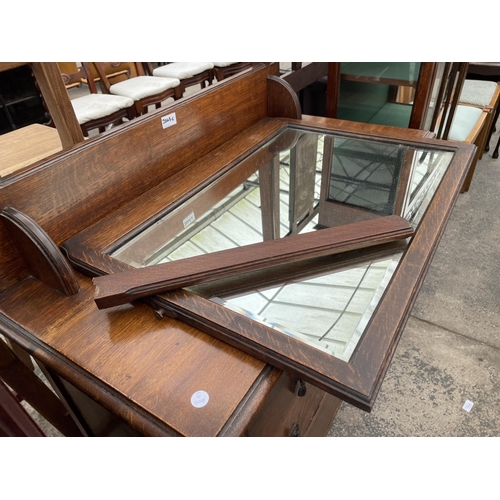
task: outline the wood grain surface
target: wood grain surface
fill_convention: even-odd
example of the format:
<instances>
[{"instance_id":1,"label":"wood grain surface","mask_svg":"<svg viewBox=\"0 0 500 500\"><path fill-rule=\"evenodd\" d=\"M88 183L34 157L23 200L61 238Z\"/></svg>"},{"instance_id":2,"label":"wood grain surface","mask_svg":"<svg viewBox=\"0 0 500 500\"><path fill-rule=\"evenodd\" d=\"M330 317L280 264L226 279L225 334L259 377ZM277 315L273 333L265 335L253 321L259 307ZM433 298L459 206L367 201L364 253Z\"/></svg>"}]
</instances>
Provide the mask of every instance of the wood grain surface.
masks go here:
<instances>
[{"instance_id":1,"label":"wood grain surface","mask_svg":"<svg viewBox=\"0 0 500 500\"><path fill-rule=\"evenodd\" d=\"M0 177L4 177L12 173L34 164L62 150L61 140L56 129L51 127L39 124L33 124L0 136Z\"/></svg>"},{"instance_id":2,"label":"wood grain surface","mask_svg":"<svg viewBox=\"0 0 500 500\"><path fill-rule=\"evenodd\" d=\"M274 64L225 81L194 97L182 98L173 105L139 118L117 131L110 131L45 162L6 177L0 191L0 208L11 206L31 217L58 246L72 239L65 247L77 267L94 276L131 269L107 253L132 232L141 230L155 217L168 212L261 145L271 136L288 126L395 142L399 141L456 151L455 158L408 249L401 266L350 362L341 361L237 314L182 288L156 297L152 305L165 308L160 321L149 305L139 302L101 311L94 302L95 287L89 277L76 273L81 286L79 293L68 297L32 276L8 234L6 224L0 224L0 332L144 435L216 436L245 434L252 426L268 408L285 413L290 407L296 415L311 415L311 408L299 405L288 393L288 384L274 391L283 370L303 377L309 383L338 397L368 410L371 408L470 162L472 147L425 139L427 133L323 118L303 116L301 121L268 118L268 75L278 74ZM190 396L203 389L210 395L209 403L201 409L193 407ZM160 118L175 111L178 125L163 130ZM323 432L333 407L321 415ZM285 401L287 408L272 403L273 392L277 401ZM312 400L321 407L325 398L314 396Z\"/></svg>"},{"instance_id":3,"label":"wood grain surface","mask_svg":"<svg viewBox=\"0 0 500 500\"><path fill-rule=\"evenodd\" d=\"M264 363L182 322L169 318L158 319L147 305L129 306L103 311L97 309L93 300L94 288L89 278L79 275L81 290L77 295L70 297L65 296L37 280L30 278L22 282L9 293L0 297L0 320L4 317L22 326L24 340L13 332L9 333L37 358L53 367L64 377L144 434L153 435L214 436L220 432L237 411L237 422L233 422L233 432L242 433L254 414L246 411L244 400L250 405L261 404L263 398L258 378L265 367ZM203 408L194 408L191 403L191 396L198 390L205 390L210 397L209 403ZM0 324L2 331L10 332Z\"/></svg>"},{"instance_id":4,"label":"wood grain surface","mask_svg":"<svg viewBox=\"0 0 500 500\"><path fill-rule=\"evenodd\" d=\"M385 325L374 330L369 324L360 346L370 345L373 360L348 363L321 352L285 335L278 335L271 329L187 290L181 289L158 295L154 305L184 321L283 370L301 376L323 390L368 411L372 407L395 346L402 327L400 322L385 318ZM142 231L164 202L162 213L167 213L177 202L182 203L196 191L197 182L207 186L207 175L218 175L214 157L209 157L207 164L209 168L205 174L199 170L188 170L188 176L180 177L174 185L179 191L172 195L165 186L159 187L150 210L147 197L139 198L64 244L75 265L94 276L116 273L131 268L106 254L113 248L117 248L116 240ZM450 147L456 151L455 159L438 192L448 208L441 214L430 208L423 219L431 221L446 220L457 194L457 190L469 165L474 148L466 145L452 145L433 139L428 132L377 125L369 125L346 121L304 115L301 120L276 120L276 123L290 124L300 130L329 131L344 136L354 134L358 137L387 142L400 143L449 151ZM434 232L432 225L426 229L428 242L424 247L410 245L403 275L410 271L418 275L425 274L427 264L413 268L412 261L422 252L430 258L439 240L441 228ZM410 300L417 296L419 285L408 285L403 278L396 287L389 286L390 295L395 301L402 292L409 293ZM276 268L263 281L281 279L290 271ZM230 151L221 147L221 154L226 155L229 163L223 162L218 168L224 170L230 163ZM406 321L409 310L404 307L402 318ZM237 141L247 141L245 133ZM353 260L360 262L358 254ZM372 343L371 336L379 340ZM265 121L266 128L271 124Z\"/></svg>"},{"instance_id":5,"label":"wood grain surface","mask_svg":"<svg viewBox=\"0 0 500 500\"><path fill-rule=\"evenodd\" d=\"M386 216L374 220L358 222L333 228L327 228L317 231L253 244L130 271L94 278L96 289L95 301L99 309L119 305L154 294L185 287L203 282L271 267L276 265L354 250L413 236L413 229L406 220L398 216Z\"/></svg>"},{"instance_id":6,"label":"wood grain surface","mask_svg":"<svg viewBox=\"0 0 500 500\"><path fill-rule=\"evenodd\" d=\"M41 226L58 246L65 241L137 197L156 187L160 183L177 174L267 116L267 75L277 73L277 65L271 65L252 70L242 76L237 75L214 85L201 94L180 99L173 104L136 119L118 130L111 130L87 141L76 148L7 177L0 190L0 208L12 206L29 216ZM28 275L22 261L6 235L4 226L0 224L0 292ZM161 116L176 112L177 126L162 129Z\"/></svg>"},{"instance_id":7,"label":"wood grain surface","mask_svg":"<svg viewBox=\"0 0 500 500\"><path fill-rule=\"evenodd\" d=\"M0 213L0 217L8 229L9 235L31 273L45 283L64 294L69 296L78 293L79 289L78 281L72 269L59 249L42 228L35 223L31 218L11 207L5 207Z\"/></svg>"}]
</instances>

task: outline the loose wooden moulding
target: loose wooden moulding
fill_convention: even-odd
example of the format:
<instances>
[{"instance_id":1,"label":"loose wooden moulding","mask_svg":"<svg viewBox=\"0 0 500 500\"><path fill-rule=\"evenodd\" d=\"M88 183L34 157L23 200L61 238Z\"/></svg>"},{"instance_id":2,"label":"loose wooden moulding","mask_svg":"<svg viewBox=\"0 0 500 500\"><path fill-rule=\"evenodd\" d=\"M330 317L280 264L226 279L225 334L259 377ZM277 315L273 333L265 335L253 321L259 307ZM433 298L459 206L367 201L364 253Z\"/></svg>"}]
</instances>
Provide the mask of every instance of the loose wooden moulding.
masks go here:
<instances>
[{"instance_id":1,"label":"loose wooden moulding","mask_svg":"<svg viewBox=\"0 0 500 500\"><path fill-rule=\"evenodd\" d=\"M358 222L339 227L323 229L315 232L297 235L198 256L158 265L95 278L92 280L96 286L95 302L100 309L119 305L152 295L212 280L231 276L236 274L268 268L278 264L282 264L354 250L413 236L412 226L402 217L392 215L374 220Z\"/></svg>"}]
</instances>

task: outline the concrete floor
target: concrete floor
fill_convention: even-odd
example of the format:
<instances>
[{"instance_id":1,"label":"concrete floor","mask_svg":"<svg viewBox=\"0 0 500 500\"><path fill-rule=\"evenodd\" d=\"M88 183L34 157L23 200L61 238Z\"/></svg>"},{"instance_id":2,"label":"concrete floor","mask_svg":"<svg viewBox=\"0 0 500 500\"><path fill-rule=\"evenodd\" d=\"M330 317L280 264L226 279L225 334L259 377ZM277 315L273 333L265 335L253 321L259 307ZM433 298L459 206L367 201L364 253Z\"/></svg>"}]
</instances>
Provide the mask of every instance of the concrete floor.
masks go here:
<instances>
[{"instance_id":1,"label":"concrete floor","mask_svg":"<svg viewBox=\"0 0 500 500\"><path fill-rule=\"evenodd\" d=\"M329 433L331 437L376 436L500 436L500 238L498 220L500 197L500 159L492 159L491 154L500 134L497 130L491 141L491 149L478 163L469 192L460 194L406 327L373 409L369 414L344 403ZM474 405L468 413L462 408L468 400Z\"/></svg>"}]
</instances>

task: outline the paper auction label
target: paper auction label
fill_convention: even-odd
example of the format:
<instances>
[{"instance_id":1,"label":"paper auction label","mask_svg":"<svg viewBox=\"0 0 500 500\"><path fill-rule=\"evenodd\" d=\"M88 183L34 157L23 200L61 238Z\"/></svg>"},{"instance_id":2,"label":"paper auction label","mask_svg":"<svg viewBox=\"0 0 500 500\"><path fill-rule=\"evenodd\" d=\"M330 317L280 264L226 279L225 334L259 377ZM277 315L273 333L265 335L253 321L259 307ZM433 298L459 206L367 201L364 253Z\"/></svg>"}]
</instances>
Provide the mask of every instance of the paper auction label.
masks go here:
<instances>
[{"instance_id":1,"label":"paper auction label","mask_svg":"<svg viewBox=\"0 0 500 500\"><path fill-rule=\"evenodd\" d=\"M193 407L198 408L204 407L208 402L209 400L209 396L207 392L202 390L194 393L191 398L191 403Z\"/></svg>"},{"instance_id":2,"label":"paper auction label","mask_svg":"<svg viewBox=\"0 0 500 500\"><path fill-rule=\"evenodd\" d=\"M473 405L473 403L469 400L467 400L463 406L462 409L468 412L472 409Z\"/></svg>"},{"instance_id":3,"label":"paper auction label","mask_svg":"<svg viewBox=\"0 0 500 500\"><path fill-rule=\"evenodd\" d=\"M164 129L177 124L176 115L175 113L171 113L171 114L161 117L161 120L163 129Z\"/></svg>"},{"instance_id":4,"label":"paper auction label","mask_svg":"<svg viewBox=\"0 0 500 500\"><path fill-rule=\"evenodd\" d=\"M185 228L195 221L195 217L194 212L191 212L190 214L183 219L183 223L184 227Z\"/></svg>"}]
</instances>

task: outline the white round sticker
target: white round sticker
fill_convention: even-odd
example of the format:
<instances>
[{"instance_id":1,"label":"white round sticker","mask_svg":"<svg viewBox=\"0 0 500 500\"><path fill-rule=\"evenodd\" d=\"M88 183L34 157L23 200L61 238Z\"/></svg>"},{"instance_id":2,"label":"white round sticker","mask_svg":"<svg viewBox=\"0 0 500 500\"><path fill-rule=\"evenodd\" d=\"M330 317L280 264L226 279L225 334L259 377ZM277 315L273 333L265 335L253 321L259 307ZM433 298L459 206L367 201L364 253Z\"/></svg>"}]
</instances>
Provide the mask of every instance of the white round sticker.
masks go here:
<instances>
[{"instance_id":1,"label":"white round sticker","mask_svg":"<svg viewBox=\"0 0 500 500\"><path fill-rule=\"evenodd\" d=\"M191 399L191 403L193 407L199 408L203 407L207 404L209 400L209 396L207 392L203 391L197 391L192 395Z\"/></svg>"}]
</instances>

